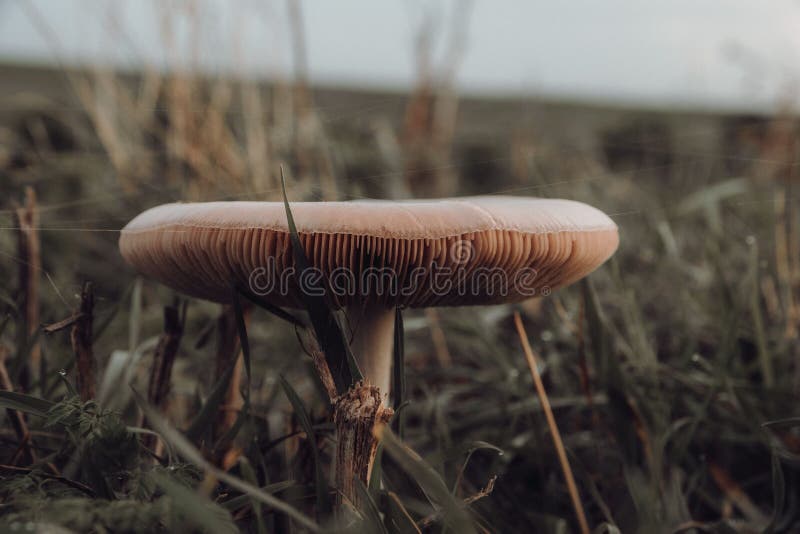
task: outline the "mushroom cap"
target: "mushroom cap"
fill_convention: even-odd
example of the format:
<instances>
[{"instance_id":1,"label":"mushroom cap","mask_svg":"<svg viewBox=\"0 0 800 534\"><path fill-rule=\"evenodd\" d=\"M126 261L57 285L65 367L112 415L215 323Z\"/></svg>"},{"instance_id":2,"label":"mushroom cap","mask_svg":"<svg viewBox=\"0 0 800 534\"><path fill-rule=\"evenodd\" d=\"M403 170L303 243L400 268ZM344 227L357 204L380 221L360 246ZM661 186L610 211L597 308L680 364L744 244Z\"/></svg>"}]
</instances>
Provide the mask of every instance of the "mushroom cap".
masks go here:
<instances>
[{"instance_id":1,"label":"mushroom cap","mask_svg":"<svg viewBox=\"0 0 800 534\"><path fill-rule=\"evenodd\" d=\"M278 306L300 307L299 291L322 284L333 306L372 305L417 307L471 305L513 302L545 294L588 275L610 257L618 247L618 230L612 219L594 207L568 200L519 197L486 196L431 200L399 201L292 202L291 209L312 273L303 275L295 270L285 208L282 202L224 202L164 204L141 213L122 230L119 245L123 257L140 272L188 295L221 302L230 301L232 283Z\"/></svg>"}]
</instances>

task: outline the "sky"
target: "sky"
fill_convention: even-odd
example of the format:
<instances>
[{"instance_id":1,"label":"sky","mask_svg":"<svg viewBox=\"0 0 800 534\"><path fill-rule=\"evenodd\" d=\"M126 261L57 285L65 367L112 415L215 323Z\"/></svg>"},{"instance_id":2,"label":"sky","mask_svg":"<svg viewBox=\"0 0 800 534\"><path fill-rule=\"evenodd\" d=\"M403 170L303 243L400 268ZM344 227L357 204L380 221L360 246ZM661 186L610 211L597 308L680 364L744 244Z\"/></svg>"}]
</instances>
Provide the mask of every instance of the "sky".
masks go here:
<instances>
[{"instance_id":1,"label":"sky","mask_svg":"<svg viewBox=\"0 0 800 534\"><path fill-rule=\"evenodd\" d=\"M800 103L800 0L473 0L300 0L308 74L313 82L327 85L408 89L420 76L419 34L429 35L429 74L452 81L463 94L571 98L660 106L773 110L781 105ZM111 64L121 67L197 68L210 75L233 73L259 79L290 76L295 66L292 25L288 7L294 0L0 0L0 61L23 61L61 65Z\"/></svg>"}]
</instances>

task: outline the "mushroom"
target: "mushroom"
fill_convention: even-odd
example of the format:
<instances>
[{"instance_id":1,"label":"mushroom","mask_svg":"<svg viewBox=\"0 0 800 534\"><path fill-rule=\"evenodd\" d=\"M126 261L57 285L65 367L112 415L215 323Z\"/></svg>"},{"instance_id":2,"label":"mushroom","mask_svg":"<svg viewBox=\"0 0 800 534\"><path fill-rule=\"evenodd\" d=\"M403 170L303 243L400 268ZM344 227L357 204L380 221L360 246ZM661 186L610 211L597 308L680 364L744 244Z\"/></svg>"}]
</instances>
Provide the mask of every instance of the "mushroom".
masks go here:
<instances>
[{"instance_id":1,"label":"mushroom","mask_svg":"<svg viewBox=\"0 0 800 534\"><path fill-rule=\"evenodd\" d=\"M354 335L350 346L366 381L367 395L358 392L356 402L371 404L371 425L386 414L381 407L389 391L393 345L394 309L508 303L542 295L586 276L611 256L618 245L617 227L608 216L594 208L576 201L519 197L488 196L430 200L405 201L297 202L290 206L312 273L295 273L285 206L279 202L220 202L162 205L140 214L121 231L120 249L126 260L141 272L191 296L227 303L230 299L232 283L279 307L302 307L299 291L304 291L304 277L323 282L327 300L334 309L344 308ZM368 478L372 457L355 470L362 481ZM374 443L365 443L366 456L374 455ZM351 485L337 475L339 484Z\"/></svg>"}]
</instances>

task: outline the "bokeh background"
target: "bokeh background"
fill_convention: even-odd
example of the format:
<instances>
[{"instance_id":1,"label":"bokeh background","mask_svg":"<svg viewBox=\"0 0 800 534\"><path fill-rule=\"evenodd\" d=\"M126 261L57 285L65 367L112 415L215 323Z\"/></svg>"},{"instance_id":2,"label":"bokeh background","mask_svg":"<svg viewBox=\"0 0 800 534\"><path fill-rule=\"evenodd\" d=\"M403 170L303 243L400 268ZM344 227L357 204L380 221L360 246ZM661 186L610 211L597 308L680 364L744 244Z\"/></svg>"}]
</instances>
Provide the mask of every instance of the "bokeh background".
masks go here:
<instances>
[{"instance_id":1,"label":"bokeh background","mask_svg":"<svg viewBox=\"0 0 800 534\"><path fill-rule=\"evenodd\" d=\"M590 526L601 532L797 532L799 435L795 420L800 380L800 223L797 210L800 131L796 113L800 89L800 3L793 1L550 2L302 0L47 1L0 0L0 185L3 195L0 253L1 342L15 388L55 399L64 394L58 370L72 377L74 360L68 332L41 333L39 326L67 318L78 307L84 281L94 283L98 401L130 424L139 416L126 385L131 380L146 390L155 343L162 330L162 309L178 296L131 271L117 253L118 230L143 208L178 200L280 200L280 165L287 170L289 200L403 199L480 194L505 194L571 198L598 206L620 225L621 247L614 259L583 283L522 307ZM405 313L409 400L405 440L465 499L478 530L491 532L580 531L508 307ZM239 454L253 463L258 484L294 479L298 486L280 495L313 511L303 491L314 477L309 446L277 381L283 373L303 398L318 429L322 453L330 452L327 407L317 391L294 329L259 309L250 318L254 409L261 421L236 437ZM208 397L219 374L211 341L220 306L191 300L164 412L182 429ZM61 524L68 528L122 528L104 504L69 501L73 514L63 514L66 496L23 485L16 473L4 472L0 491L18 491L0 513ZM422 531L438 528L420 496L395 488ZM18 440L9 416L2 433L3 453L14 459ZM251 510L233 509L231 517L241 529L260 529ZM31 351L45 362L40 383L25 377ZM144 506L157 498L119 490L112 500ZM290 528L280 514L261 510L271 532ZM23 243L33 228L41 248L34 259ZM56 448L43 436L35 442L45 457ZM148 508L159 528L170 523ZM227 494L205 495L219 504Z\"/></svg>"}]
</instances>

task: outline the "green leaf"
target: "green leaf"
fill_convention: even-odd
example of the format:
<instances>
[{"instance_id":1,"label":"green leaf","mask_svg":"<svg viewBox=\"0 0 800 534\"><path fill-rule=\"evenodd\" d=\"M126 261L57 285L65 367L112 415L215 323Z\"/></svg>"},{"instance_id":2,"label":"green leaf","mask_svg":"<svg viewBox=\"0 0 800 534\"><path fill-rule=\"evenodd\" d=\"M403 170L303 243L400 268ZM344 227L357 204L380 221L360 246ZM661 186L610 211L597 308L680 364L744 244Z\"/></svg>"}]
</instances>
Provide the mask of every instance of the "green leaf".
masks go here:
<instances>
[{"instance_id":1,"label":"green leaf","mask_svg":"<svg viewBox=\"0 0 800 534\"><path fill-rule=\"evenodd\" d=\"M308 327L302 320L301 320L288 312L264 299L257 296L248 291L238 284L237 289L239 294L255 305L283 320L288 322L293 325L302 328Z\"/></svg>"},{"instance_id":2,"label":"green leaf","mask_svg":"<svg viewBox=\"0 0 800 534\"><path fill-rule=\"evenodd\" d=\"M250 401L249 396L244 396L242 406L238 413L233 425L221 436L216 441L213 446L213 450L216 452L221 451L223 447L232 442L236 437L243 426L247 418L250 414Z\"/></svg>"},{"instance_id":3,"label":"green leaf","mask_svg":"<svg viewBox=\"0 0 800 534\"><path fill-rule=\"evenodd\" d=\"M786 485L783 470L780 459L777 454L773 453L771 461L772 480L773 492L773 513L769 524L764 532L768 534L784 531L781 527L781 521L784 515L784 511L786 498Z\"/></svg>"},{"instance_id":4,"label":"green leaf","mask_svg":"<svg viewBox=\"0 0 800 534\"><path fill-rule=\"evenodd\" d=\"M228 367L215 385L211 393L203 406L193 420L186 432L187 437L193 441L198 441L211 426L224 400L232 377L235 370L237 358L232 358Z\"/></svg>"},{"instance_id":5,"label":"green leaf","mask_svg":"<svg viewBox=\"0 0 800 534\"><path fill-rule=\"evenodd\" d=\"M147 403L146 399L131 386L135 400L142 410L152 426L161 436L168 443L175 449L177 453L190 463L211 474L219 480L261 502L290 517L312 532L320 532L319 525L291 505L261 489L234 476L218 468L205 459L199 450L193 446L189 440L165 420L161 414Z\"/></svg>"},{"instance_id":6,"label":"green leaf","mask_svg":"<svg viewBox=\"0 0 800 534\"><path fill-rule=\"evenodd\" d=\"M0 408L16 410L45 418L47 412L56 404L48 400L16 392L0 390Z\"/></svg>"},{"instance_id":7,"label":"green leaf","mask_svg":"<svg viewBox=\"0 0 800 534\"><path fill-rule=\"evenodd\" d=\"M383 508L385 516L385 523L390 532L401 534L420 534L420 530L396 494L390 491L385 493L385 504Z\"/></svg>"},{"instance_id":8,"label":"green leaf","mask_svg":"<svg viewBox=\"0 0 800 534\"><path fill-rule=\"evenodd\" d=\"M234 286L231 291L232 295L232 301L237 329L244 361L244 365L248 382L248 391L251 374L251 370L250 349L246 326L238 290Z\"/></svg>"},{"instance_id":9,"label":"green leaf","mask_svg":"<svg viewBox=\"0 0 800 534\"><path fill-rule=\"evenodd\" d=\"M299 423L305 433L311 448L315 471L316 492L317 506L321 513L325 515L329 514L332 509L328 494L328 486L323 467L320 459L315 431L311 420L300 397L284 377L280 375L280 382L283 389L292 406Z\"/></svg>"},{"instance_id":10,"label":"green leaf","mask_svg":"<svg viewBox=\"0 0 800 534\"><path fill-rule=\"evenodd\" d=\"M447 527L460 534L476 533L473 523L463 504L452 495L439 474L418 455L402 443L391 431L388 427L384 426L381 430L380 440L384 447L384 453L391 457L404 470L415 480L432 504L441 509L443 520Z\"/></svg>"},{"instance_id":11,"label":"green leaf","mask_svg":"<svg viewBox=\"0 0 800 534\"><path fill-rule=\"evenodd\" d=\"M355 480L357 493L362 504L360 511L363 517L363 524L360 526L359 531L379 534L389 534L381 518L380 512L369 490L361 480L357 478Z\"/></svg>"},{"instance_id":12,"label":"green leaf","mask_svg":"<svg viewBox=\"0 0 800 534\"><path fill-rule=\"evenodd\" d=\"M329 306L324 296L299 289L300 296L310 317L313 329L320 347L323 351L338 393L342 394L353 384L363 378L351 350L346 336L340 322ZM283 200L287 218L293 255L298 277L309 270L310 266L299 237L286 194L284 176L281 172L281 181ZM322 287L313 289L325 289Z\"/></svg>"},{"instance_id":13,"label":"green leaf","mask_svg":"<svg viewBox=\"0 0 800 534\"><path fill-rule=\"evenodd\" d=\"M162 472L154 471L149 475L161 489L170 499L174 510L181 518L201 531L214 534L219 533L235 533L239 532L228 511L190 488L172 479Z\"/></svg>"},{"instance_id":14,"label":"green leaf","mask_svg":"<svg viewBox=\"0 0 800 534\"><path fill-rule=\"evenodd\" d=\"M239 466L243 477L247 482L256 486L258 485L258 480L254 469L246 457L243 456L239 458ZM258 500L251 498L251 503L256 521L258 534L267 534L267 530L261 510L261 506Z\"/></svg>"},{"instance_id":15,"label":"green leaf","mask_svg":"<svg viewBox=\"0 0 800 534\"><path fill-rule=\"evenodd\" d=\"M378 442L369 481L369 489L373 494L377 494L380 491L382 479L382 470L383 448L382 444Z\"/></svg>"},{"instance_id":16,"label":"green leaf","mask_svg":"<svg viewBox=\"0 0 800 534\"><path fill-rule=\"evenodd\" d=\"M261 491L271 494L279 493L285 490L299 486L294 480L286 480L267 485L260 488ZM234 511L248 504L253 498L249 495L245 494L230 499L222 503L221 506L230 511Z\"/></svg>"}]
</instances>

